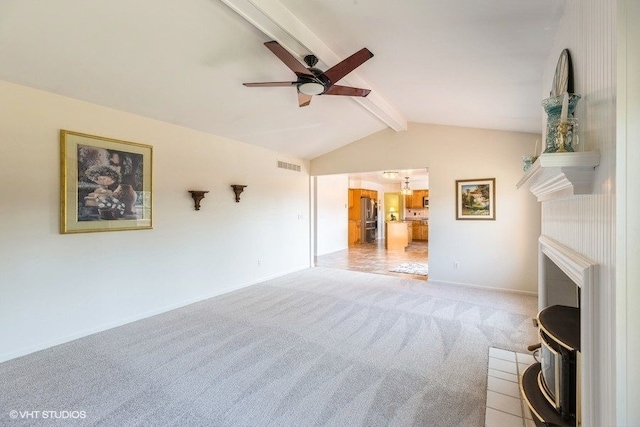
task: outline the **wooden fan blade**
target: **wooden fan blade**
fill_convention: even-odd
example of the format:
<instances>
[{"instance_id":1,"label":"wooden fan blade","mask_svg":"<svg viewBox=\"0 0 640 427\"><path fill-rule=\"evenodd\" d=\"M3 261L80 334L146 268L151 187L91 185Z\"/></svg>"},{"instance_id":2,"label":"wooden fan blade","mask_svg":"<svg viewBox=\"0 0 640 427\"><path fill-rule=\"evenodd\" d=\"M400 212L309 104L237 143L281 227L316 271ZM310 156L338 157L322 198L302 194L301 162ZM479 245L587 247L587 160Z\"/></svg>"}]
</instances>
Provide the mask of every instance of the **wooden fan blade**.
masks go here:
<instances>
[{"instance_id":1,"label":"wooden fan blade","mask_svg":"<svg viewBox=\"0 0 640 427\"><path fill-rule=\"evenodd\" d=\"M312 97L311 95L308 95L298 92L298 95L299 107L304 107L309 105L311 101Z\"/></svg>"},{"instance_id":2,"label":"wooden fan blade","mask_svg":"<svg viewBox=\"0 0 640 427\"><path fill-rule=\"evenodd\" d=\"M332 83L336 83L345 76L359 66L374 56L368 49L364 48L332 67L323 73L330 81Z\"/></svg>"},{"instance_id":3,"label":"wooden fan blade","mask_svg":"<svg viewBox=\"0 0 640 427\"><path fill-rule=\"evenodd\" d=\"M255 83L243 83L244 86L251 87L287 87L295 85L298 82L257 82Z\"/></svg>"},{"instance_id":4,"label":"wooden fan blade","mask_svg":"<svg viewBox=\"0 0 640 427\"><path fill-rule=\"evenodd\" d=\"M281 46L278 42L274 41L270 41L264 43L266 47L270 49L275 55L297 75L313 76L313 74L297 59L288 51Z\"/></svg>"},{"instance_id":5,"label":"wooden fan blade","mask_svg":"<svg viewBox=\"0 0 640 427\"><path fill-rule=\"evenodd\" d=\"M372 90L336 85L332 85L327 91L322 94L325 95L336 95L353 96L357 96L366 97Z\"/></svg>"}]
</instances>

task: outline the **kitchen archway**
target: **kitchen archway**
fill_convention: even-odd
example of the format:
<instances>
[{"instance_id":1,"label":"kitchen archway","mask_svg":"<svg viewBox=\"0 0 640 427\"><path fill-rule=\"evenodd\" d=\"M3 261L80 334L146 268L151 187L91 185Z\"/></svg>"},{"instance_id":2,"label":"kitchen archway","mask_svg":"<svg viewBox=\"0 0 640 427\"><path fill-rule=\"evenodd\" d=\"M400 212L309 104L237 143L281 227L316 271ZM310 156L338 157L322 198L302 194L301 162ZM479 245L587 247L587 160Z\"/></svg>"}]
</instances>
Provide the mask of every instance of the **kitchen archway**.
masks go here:
<instances>
[{"instance_id":1,"label":"kitchen archway","mask_svg":"<svg viewBox=\"0 0 640 427\"><path fill-rule=\"evenodd\" d=\"M336 268L407 277L426 280L428 276L428 222L429 200L428 168L392 171L381 171L325 177L316 177L315 193L316 207L314 260L315 266ZM332 240L333 246L327 243Z\"/></svg>"}]
</instances>

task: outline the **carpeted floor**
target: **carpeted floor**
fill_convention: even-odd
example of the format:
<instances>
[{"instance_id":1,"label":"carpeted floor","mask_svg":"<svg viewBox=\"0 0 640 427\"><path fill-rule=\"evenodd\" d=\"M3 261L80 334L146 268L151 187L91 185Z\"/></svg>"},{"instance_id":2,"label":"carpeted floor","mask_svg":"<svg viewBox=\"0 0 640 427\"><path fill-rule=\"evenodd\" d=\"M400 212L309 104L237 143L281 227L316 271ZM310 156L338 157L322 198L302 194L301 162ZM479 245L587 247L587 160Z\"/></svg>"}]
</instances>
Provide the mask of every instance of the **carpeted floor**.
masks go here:
<instances>
[{"instance_id":1,"label":"carpeted floor","mask_svg":"<svg viewBox=\"0 0 640 427\"><path fill-rule=\"evenodd\" d=\"M0 364L0 425L203 426L484 426L489 346L522 352L536 337L530 320L536 313L536 297L457 287L441 287L419 280L325 268L312 268ZM24 411L77 411L85 416L74 420L24 419Z\"/></svg>"}]
</instances>

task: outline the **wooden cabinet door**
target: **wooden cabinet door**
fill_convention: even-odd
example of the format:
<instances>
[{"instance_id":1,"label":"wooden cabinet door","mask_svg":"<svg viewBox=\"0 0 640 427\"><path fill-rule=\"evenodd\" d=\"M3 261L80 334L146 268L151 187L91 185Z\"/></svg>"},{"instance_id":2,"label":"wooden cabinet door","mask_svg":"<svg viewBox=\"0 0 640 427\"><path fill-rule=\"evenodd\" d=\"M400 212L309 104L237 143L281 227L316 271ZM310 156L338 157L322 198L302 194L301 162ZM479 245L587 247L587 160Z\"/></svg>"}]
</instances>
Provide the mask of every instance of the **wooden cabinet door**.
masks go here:
<instances>
[{"instance_id":1,"label":"wooden cabinet door","mask_svg":"<svg viewBox=\"0 0 640 427\"><path fill-rule=\"evenodd\" d=\"M351 189L350 191L352 194L352 206L349 208L348 217L351 220L360 220L360 209L361 211L360 204L361 190L357 189Z\"/></svg>"},{"instance_id":2,"label":"wooden cabinet door","mask_svg":"<svg viewBox=\"0 0 640 427\"><path fill-rule=\"evenodd\" d=\"M405 208L413 208L413 202L412 195L403 195L405 196L400 196L404 198L404 204Z\"/></svg>"},{"instance_id":3,"label":"wooden cabinet door","mask_svg":"<svg viewBox=\"0 0 640 427\"><path fill-rule=\"evenodd\" d=\"M412 230L413 238L413 240L428 240L428 226L420 223L421 222L415 221L410 229Z\"/></svg>"},{"instance_id":4,"label":"wooden cabinet door","mask_svg":"<svg viewBox=\"0 0 640 427\"><path fill-rule=\"evenodd\" d=\"M414 190L412 195L408 197L409 200L408 207L414 209L419 209L423 207L423 201L424 191L422 190Z\"/></svg>"},{"instance_id":5,"label":"wooden cabinet door","mask_svg":"<svg viewBox=\"0 0 640 427\"><path fill-rule=\"evenodd\" d=\"M356 222L349 219L348 224L348 246L350 247L355 245L358 237L359 237L358 233L356 231Z\"/></svg>"}]
</instances>

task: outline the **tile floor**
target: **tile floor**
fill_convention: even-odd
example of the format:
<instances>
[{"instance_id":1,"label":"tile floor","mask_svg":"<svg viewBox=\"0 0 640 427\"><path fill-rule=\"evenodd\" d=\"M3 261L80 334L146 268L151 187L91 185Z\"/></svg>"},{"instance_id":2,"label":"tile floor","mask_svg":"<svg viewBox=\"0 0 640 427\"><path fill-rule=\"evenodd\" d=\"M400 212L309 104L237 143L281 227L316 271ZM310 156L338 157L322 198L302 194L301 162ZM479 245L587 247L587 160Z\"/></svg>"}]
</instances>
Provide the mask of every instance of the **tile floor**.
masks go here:
<instances>
[{"instance_id":1,"label":"tile floor","mask_svg":"<svg viewBox=\"0 0 640 427\"><path fill-rule=\"evenodd\" d=\"M526 368L536 361L532 355L514 352L491 347L489 351L489 361L487 383L487 393L485 427L536 427L528 408L520 396L519 381Z\"/></svg>"},{"instance_id":2,"label":"tile floor","mask_svg":"<svg viewBox=\"0 0 640 427\"><path fill-rule=\"evenodd\" d=\"M428 243L425 241L415 241L409 244L405 251L397 250L389 251L385 249L384 239L377 242L361 244L347 249L316 257L315 264L317 266L368 272L372 273L408 277L423 280L427 280L428 276L422 276L389 272L390 269L406 262L411 262L428 264Z\"/></svg>"}]
</instances>

